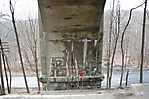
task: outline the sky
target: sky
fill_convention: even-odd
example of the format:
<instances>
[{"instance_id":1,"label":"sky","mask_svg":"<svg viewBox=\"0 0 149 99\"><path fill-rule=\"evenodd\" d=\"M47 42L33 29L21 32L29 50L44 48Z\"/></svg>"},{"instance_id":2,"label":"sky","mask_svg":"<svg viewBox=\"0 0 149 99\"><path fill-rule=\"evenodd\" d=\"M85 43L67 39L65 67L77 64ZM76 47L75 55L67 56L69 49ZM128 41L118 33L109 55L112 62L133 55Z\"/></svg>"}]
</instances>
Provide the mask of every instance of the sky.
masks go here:
<instances>
[{"instance_id":1,"label":"sky","mask_svg":"<svg viewBox=\"0 0 149 99\"><path fill-rule=\"evenodd\" d=\"M13 2L15 7L15 15L16 19L24 19L29 17L36 18L38 15L38 5L37 0L11 0L16 2ZM1 12L6 14L10 14L9 5L9 0L0 0L0 14Z\"/></svg>"},{"instance_id":2,"label":"sky","mask_svg":"<svg viewBox=\"0 0 149 99\"><path fill-rule=\"evenodd\" d=\"M15 13L16 19L24 19L29 17L36 18L38 15L38 5L37 0L12 0L16 2L15 5ZM131 8L136 6L142 3L144 1L142 0L120 0L121 4L121 9L127 10L131 9ZM0 0L0 12L9 14L10 13L9 8L9 0ZM106 11L108 9L110 9L111 1L113 0L107 0L105 7Z\"/></svg>"},{"instance_id":3,"label":"sky","mask_svg":"<svg viewBox=\"0 0 149 99\"><path fill-rule=\"evenodd\" d=\"M121 9L126 10L130 10L130 9L139 5L143 3L145 1L143 0L120 0L121 5ZM107 0L106 2L105 9L109 9L111 4L113 0ZM114 0L117 2L119 0Z\"/></svg>"}]
</instances>

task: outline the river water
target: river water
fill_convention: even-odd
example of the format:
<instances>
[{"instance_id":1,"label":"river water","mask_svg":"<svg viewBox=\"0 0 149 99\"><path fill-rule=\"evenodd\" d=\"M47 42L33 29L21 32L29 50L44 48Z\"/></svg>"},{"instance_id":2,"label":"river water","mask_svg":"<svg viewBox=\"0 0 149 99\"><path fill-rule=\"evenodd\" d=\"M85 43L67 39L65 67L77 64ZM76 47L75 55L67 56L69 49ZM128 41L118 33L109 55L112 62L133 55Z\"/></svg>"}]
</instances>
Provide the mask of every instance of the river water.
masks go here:
<instances>
[{"instance_id":1,"label":"river water","mask_svg":"<svg viewBox=\"0 0 149 99\"><path fill-rule=\"evenodd\" d=\"M134 70L136 71L131 71L129 72L128 81L128 86L131 86L129 85L134 84L139 83L140 73L141 72ZM112 81L112 86L115 87L119 87L120 78L120 74L122 74L118 71L114 71ZM147 83L149 83L149 70L144 70L144 74L143 72L144 76L143 77L144 81L142 82ZM106 74L104 74L105 76L105 78L103 82L102 81L102 86L105 87L106 85ZM123 85L125 85L126 79L126 74L124 74L123 81Z\"/></svg>"}]
</instances>

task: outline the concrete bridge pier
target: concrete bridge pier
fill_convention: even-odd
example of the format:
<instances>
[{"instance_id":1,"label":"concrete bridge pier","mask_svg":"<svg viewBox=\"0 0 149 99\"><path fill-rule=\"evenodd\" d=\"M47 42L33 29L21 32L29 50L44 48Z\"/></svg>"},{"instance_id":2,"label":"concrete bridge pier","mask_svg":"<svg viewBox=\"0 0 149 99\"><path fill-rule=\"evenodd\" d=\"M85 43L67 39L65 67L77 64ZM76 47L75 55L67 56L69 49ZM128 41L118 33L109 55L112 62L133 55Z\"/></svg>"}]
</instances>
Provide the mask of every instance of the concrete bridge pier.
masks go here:
<instances>
[{"instance_id":1,"label":"concrete bridge pier","mask_svg":"<svg viewBox=\"0 0 149 99\"><path fill-rule=\"evenodd\" d=\"M51 58L56 57L62 57L66 58L65 51L69 51L71 54L72 46L73 48L74 55L76 58L77 64L79 64L79 66L88 64L93 66L97 64L98 73L101 73L102 55L103 34L103 19L105 0L38 0L39 5L40 19L40 24L41 22L40 29L40 51L42 70L42 74L45 80L48 80L48 76L49 78L52 74L50 66ZM85 45L85 40L87 40L86 48L84 47ZM86 52L85 51L84 53L85 49L87 49Z\"/></svg>"}]
</instances>

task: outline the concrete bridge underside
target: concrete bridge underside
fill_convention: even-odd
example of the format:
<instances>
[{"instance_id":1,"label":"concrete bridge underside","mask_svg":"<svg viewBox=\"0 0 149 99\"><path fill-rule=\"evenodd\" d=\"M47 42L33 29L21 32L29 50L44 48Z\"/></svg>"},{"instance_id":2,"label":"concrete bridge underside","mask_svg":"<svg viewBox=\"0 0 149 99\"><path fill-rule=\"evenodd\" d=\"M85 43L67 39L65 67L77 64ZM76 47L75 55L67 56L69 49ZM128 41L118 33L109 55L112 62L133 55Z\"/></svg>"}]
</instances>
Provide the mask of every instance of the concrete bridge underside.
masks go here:
<instances>
[{"instance_id":1,"label":"concrete bridge underside","mask_svg":"<svg viewBox=\"0 0 149 99\"><path fill-rule=\"evenodd\" d=\"M78 62L78 64L85 64L85 62L91 62L97 60L98 60L99 73L100 72L101 72L102 49L103 28L103 19L105 0L38 0L39 5L40 27L40 42L41 48L40 46L41 54L41 59L42 71L43 75L49 75L50 58L53 57L65 57L65 51L68 50L72 50L72 44L74 49L73 49L75 53L76 59ZM96 54L97 50L98 48L98 53L97 52ZM84 42L88 42L87 44ZM85 45L87 45L86 49Z\"/></svg>"}]
</instances>

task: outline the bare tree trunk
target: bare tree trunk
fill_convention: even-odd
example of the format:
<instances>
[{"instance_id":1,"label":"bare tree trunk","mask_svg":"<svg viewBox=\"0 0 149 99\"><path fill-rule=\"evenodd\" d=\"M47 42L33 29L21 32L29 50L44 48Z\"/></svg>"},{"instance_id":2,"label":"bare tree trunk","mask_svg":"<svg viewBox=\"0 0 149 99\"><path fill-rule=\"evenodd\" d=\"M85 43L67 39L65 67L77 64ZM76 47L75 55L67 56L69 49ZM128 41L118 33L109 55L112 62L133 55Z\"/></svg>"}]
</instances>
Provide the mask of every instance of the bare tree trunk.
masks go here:
<instances>
[{"instance_id":1,"label":"bare tree trunk","mask_svg":"<svg viewBox=\"0 0 149 99\"><path fill-rule=\"evenodd\" d=\"M109 88L111 88L111 82L113 74L113 65L116 51L117 47L118 40L119 36L119 35L118 33L115 39L115 42L113 51L111 61L111 66L110 70L109 83Z\"/></svg>"},{"instance_id":2,"label":"bare tree trunk","mask_svg":"<svg viewBox=\"0 0 149 99\"><path fill-rule=\"evenodd\" d=\"M145 35L145 30L146 22L146 18L147 4L147 0L145 0L145 4L144 13L143 22L142 35L142 40L141 53L141 57L140 70L140 83L143 83L143 68L144 54L144 49Z\"/></svg>"},{"instance_id":3,"label":"bare tree trunk","mask_svg":"<svg viewBox=\"0 0 149 99\"><path fill-rule=\"evenodd\" d=\"M122 31L121 43L121 47L122 61L122 66L121 73L120 84L120 88L122 86L122 82L124 69L124 56L125 58L124 53L123 45L125 34L125 32L127 28L128 27L131 20L132 15L132 11L142 6L143 5L145 4L143 3L144 4L140 4L140 5L136 7L131 9L130 11L129 18L127 22L125 27L124 28L123 33Z\"/></svg>"},{"instance_id":4,"label":"bare tree trunk","mask_svg":"<svg viewBox=\"0 0 149 99\"><path fill-rule=\"evenodd\" d=\"M127 67L128 56L129 44L129 36L126 40L126 42L127 40L126 45L125 58L125 64L124 62L125 69L126 71Z\"/></svg>"},{"instance_id":5,"label":"bare tree trunk","mask_svg":"<svg viewBox=\"0 0 149 99\"><path fill-rule=\"evenodd\" d=\"M121 44L121 52L122 52L122 68L121 68L120 87L122 87L123 75L124 75L124 61L125 61L125 53L124 53L123 44L122 44L123 43L123 39L125 38L123 37L124 35L122 35L122 41L121 41L122 42ZM120 19L119 19L120 22ZM119 22L119 23L121 23ZM119 24L120 25L120 24Z\"/></svg>"},{"instance_id":6,"label":"bare tree trunk","mask_svg":"<svg viewBox=\"0 0 149 99\"><path fill-rule=\"evenodd\" d=\"M12 80L12 76L11 72L10 67L7 56L5 54L5 59L7 67L9 74L10 80L9 78L9 82L10 94L11 92L11 88Z\"/></svg>"},{"instance_id":7,"label":"bare tree trunk","mask_svg":"<svg viewBox=\"0 0 149 99\"><path fill-rule=\"evenodd\" d=\"M110 72L109 83L109 88L111 88L111 83L113 72L113 65L115 57L116 49L117 51L117 46L119 38L120 32L120 3L118 0L117 8L118 8L116 12L116 16L115 29L115 33L113 34L114 36L114 46L112 55L111 64Z\"/></svg>"},{"instance_id":8,"label":"bare tree trunk","mask_svg":"<svg viewBox=\"0 0 149 99\"><path fill-rule=\"evenodd\" d=\"M129 71L130 70L127 70L126 77L126 81L125 85L127 88L128 83Z\"/></svg>"},{"instance_id":9,"label":"bare tree trunk","mask_svg":"<svg viewBox=\"0 0 149 99\"><path fill-rule=\"evenodd\" d=\"M17 43L18 51L20 59L22 69L25 83L26 87L27 93L29 93L29 89L26 77L26 75L23 62L21 51L19 40L18 34L15 21L14 14L14 8L12 4L11 0L10 0L9 4L10 3L9 7L10 6L11 15L12 19L12 22L15 34Z\"/></svg>"},{"instance_id":10,"label":"bare tree trunk","mask_svg":"<svg viewBox=\"0 0 149 99\"><path fill-rule=\"evenodd\" d=\"M32 51L33 55L35 64L36 74L38 86L38 93L39 93L41 89L40 86L39 73L38 69L39 71L38 67L38 63L37 52L37 41L36 30L36 26L35 25L37 24L33 24L33 23L29 17L29 22L31 30L32 30L33 36L32 37L33 41L33 45L35 48L34 47ZM30 41L30 43L31 43L31 42ZM31 49L32 49L32 48L31 47Z\"/></svg>"},{"instance_id":11,"label":"bare tree trunk","mask_svg":"<svg viewBox=\"0 0 149 99\"><path fill-rule=\"evenodd\" d=\"M125 81L126 79L125 87L127 87L128 83L129 71L129 69L127 69L127 65L128 55L128 51L129 47L128 49L129 45L129 38L128 38L126 43L127 45L125 55L125 63L124 64L126 72L126 77Z\"/></svg>"},{"instance_id":12,"label":"bare tree trunk","mask_svg":"<svg viewBox=\"0 0 149 99\"><path fill-rule=\"evenodd\" d=\"M110 77L109 73L110 75L110 67L111 53L111 43L112 39L111 41L112 37L112 33L113 23L114 9L115 0L113 0L112 8L110 22L110 28L109 37L109 41L108 48L109 46L108 51L108 57L109 61L108 59L107 70L107 76L106 87L109 88L111 87L108 87L112 85L108 83L112 82L108 80L110 80L109 75Z\"/></svg>"},{"instance_id":13,"label":"bare tree trunk","mask_svg":"<svg viewBox=\"0 0 149 99\"><path fill-rule=\"evenodd\" d=\"M4 52L3 48L4 50L2 43L0 38L0 41L1 51L3 63L5 75L6 79L7 89L9 94L10 94L10 90L8 78L6 65Z\"/></svg>"},{"instance_id":14,"label":"bare tree trunk","mask_svg":"<svg viewBox=\"0 0 149 99\"><path fill-rule=\"evenodd\" d=\"M40 88L40 81L39 76L38 65L37 52L37 48L35 48L35 62L36 70L36 74L38 85L38 91L39 93L41 89ZM38 43L35 43L35 47L37 44Z\"/></svg>"},{"instance_id":15,"label":"bare tree trunk","mask_svg":"<svg viewBox=\"0 0 149 99\"><path fill-rule=\"evenodd\" d=\"M1 95L5 95L5 90L4 81L3 74L2 61L2 54L0 50L0 72L1 82L1 86L2 92L1 90Z\"/></svg>"}]
</instances>

